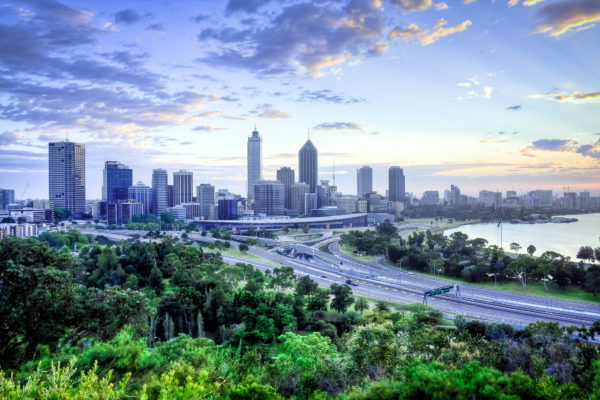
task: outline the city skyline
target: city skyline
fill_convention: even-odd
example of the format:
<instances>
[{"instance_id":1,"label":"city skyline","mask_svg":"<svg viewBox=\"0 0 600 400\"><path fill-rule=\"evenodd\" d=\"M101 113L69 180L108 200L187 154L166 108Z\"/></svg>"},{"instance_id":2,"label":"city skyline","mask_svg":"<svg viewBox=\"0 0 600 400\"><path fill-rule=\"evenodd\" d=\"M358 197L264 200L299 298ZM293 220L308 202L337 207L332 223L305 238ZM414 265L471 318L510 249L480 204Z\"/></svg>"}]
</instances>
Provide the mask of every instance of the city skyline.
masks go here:
<instances>
[{"instance_id":1,"label":"city skyline","mask_svg":"<svg viewBox=\"0 0 600 400\"><path fill-rule=\"evenodd\" d=\"M356 191L355 171L365 164L373 168L373 189L385 195L388 167L397 165L404 169L407 191L419 196L428 189L442 192L453 183L472 196L482 189L524 192L537 189L600 193L600 143L598 54L600 5L594 0L549 0L536 2L508 1L433 2L428 0L329 2L292 1L285 4L265 0L257 2L205 2L200 6L190 2L147 4L128 2L101 4L83 1L48 2L38 3L9 1L4 5L0 23L6 34L0 35L3 96L0 101L0 186L14 189L18 199L29 182L25 198L48 198L47 143L66 139L86 145L86 199L101 199L103 162L114 159L133 168L133 181L151 185L152 169L165 168L169 174L184 169L194 173L193 187L204 182L242 194L246 194L246 152L244 142L255 123L263 140L263 179L272 180L280 167L288 165L298 173L297 151L305 141L306 128L319 152L319 179L331 179L334 163L339 191L349 194Z\"/></svg>"}]
</instances>

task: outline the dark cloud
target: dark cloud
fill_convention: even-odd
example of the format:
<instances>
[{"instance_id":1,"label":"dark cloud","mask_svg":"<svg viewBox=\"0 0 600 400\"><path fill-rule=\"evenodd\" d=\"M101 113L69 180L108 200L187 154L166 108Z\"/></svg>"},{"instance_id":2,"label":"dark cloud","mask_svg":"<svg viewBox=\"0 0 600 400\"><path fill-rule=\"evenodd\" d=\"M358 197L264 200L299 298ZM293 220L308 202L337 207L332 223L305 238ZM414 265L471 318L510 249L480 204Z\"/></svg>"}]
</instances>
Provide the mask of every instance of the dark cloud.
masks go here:
<instances>
[{"instance_id":1,"label":"dark cloud","mask_svg":"<svg viewBox=\"0 0 600 400\"><path fill-rule=\"evenodd\" d=\"M412 12L417 11L424 10L432 6L432 0L390 0L390 3L399 8L404 12Z\"/></svg>"},{"instance_id":2,"label":"dark cloud","mask_svg":"<svg viewBox=\"0 0 600 400\"><path fill-rule=\"evenodd\" d=\"M366 99L363 98L349 97L343 94L337 94L332 91L328 89L324 89L320 90L303 90L298 97L297 101L302 102L323 102L339 104L349 104L366 102Z\"/></svg>"},{"instance_id":3,"label":"dark cloud","mask_svg":"<svg viewBox=\"0 0 600 400\"><path fill-rule=\"evenodd\" d=\"M192 18L193 21L197 23L199 23L203 21L208 19L209 17L208 15L204 15L200 14Z\"/></svg>"},{"instance_id":4,"label":"dark cloud","mask_svg":"<svg viewBox=\"0 0 600 400\"><path fill-rule=\"evenodd\" d=\"M532 143L532 147L536 149L551 151L563 151L570 147L573 144L578 143L570 139L563 140L559 139L540 139Z\"/></svg>"},{"instance_id":5,"label":"dark cloud","mask_svg":"<svg viewBox=\"0 0 600 400\"><path fill-rule=\"evenodd\" d=\"M511 106L507 107L507 110L510 111L518 111L522 109L523 108L519 105L514 105L516 106Z\"/></svg>"},{"instance_id":6,"label":"dark cloud","mask_svg":"<svg viewBox=\"0 0 600 400\"><path fill-rule=\"evenodd\" d=\"M136 11L132 9L127 9L119 11L115 15L115 22L118 24L123 24L132 25L142 20L142 15Z\"/></svg>"},{"instance_id":7,"label":"dark cloud","mask_svg":"<svg viewBox=\"0 0 600 400\"><path fill-rule=\"evenodd\" d=\"M531 153L536 150L541 151L547 151L558 152L575 153L580 154L585 157L588 157L600 160L600 146L598 142L594 144L586 144L580 145L575 139L539 139L541 140L534 141L531 146L521 149L521 153L526 156L535 157L535 155Z\"/></svg>"},{"instance_id":8,"label":"dark cloud","mask_svg":"<svg viewBox=\"0 0 600 400\"><path fill-rule=\"evenodd\" d=\"M147 32L164 33L165 33L165 30L163 25L159 23L155 23L146 27L145 30Z\"/></svg>"},{"instance_id":9,"label":"dark cloud","mask_svg":"<svg viewBox=\"0 0 600 400\"><path fill-rule=\"evenodd\" d=\"M573 30L575 31L593 26L594 22L600 21L600 1L596 0L564 0L542 6L538 11L538 16L543 22L535 27L536 33L545 33L551 36L560 36Z\"/></svg>"},{"instance_id":10,"label":"dark cloud","mask_svg":"<svg viewBox=\"0 0 600 400\"><path fill-rule=\"evenodd\" d=\"M247 13L255 13L263 6L271 2L273 0L229 0L225 12L227 16L236 13L240 12Z\"/></svg>"},{"instance_id":11,"label":"dark cloud","mask_svg":"<svg viewBox=\"0 0 600 400\"><path fill-rule=\"evenodd\" d=\"M385 29L384 16L381 8L371 1L361 0L351 0L342 4L322 2L309 2L291 5L285 8L277 15L261 24L257 24L257 28L241 29L230 27L219 29L209 28L200 33L199 40L212 40L217 42L219 50L214 50L197 60L202 63L252 71L261 76L286 73L307 73L314 76L319 75L322 69L341 64L352 58L380 54L387 49L381 38Z\"/></svg>"}]
</instances>

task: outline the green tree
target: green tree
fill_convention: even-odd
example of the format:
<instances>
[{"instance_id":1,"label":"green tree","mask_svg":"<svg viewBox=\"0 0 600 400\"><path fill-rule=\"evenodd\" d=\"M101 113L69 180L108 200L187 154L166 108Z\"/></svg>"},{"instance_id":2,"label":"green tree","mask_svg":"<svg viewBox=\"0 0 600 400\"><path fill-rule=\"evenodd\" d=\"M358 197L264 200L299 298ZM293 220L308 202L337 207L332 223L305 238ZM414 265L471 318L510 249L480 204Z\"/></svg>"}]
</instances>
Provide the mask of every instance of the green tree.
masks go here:
<instances>
[{"instance_id":1,"label":"green tree","mask_svg":"<svg viewBox=\"0 0 600 400\"><path fill-rule=\"evenodd\" d=\"M329 297L330 293L329 290L321 288L317 288L315 293L308 301L307 310L312 312L322 310L327 310L328 305L329 301Z\"/></svg>"},{"instance_id":2,"label":"green tree","mask_svg":"<svg viewBox=\"0 0 600 400\"><path fill-rule=\"evenodd\" d=\"M527 252L530 256L534 256L533 255L536 251L537 250L535 246L531 244L527 248Z\"/></svg>"},{"instance_id":3,"label":"green tree","mask_svg":"<svg viewBox=\"0 0 600 400\"><path fill-rule=\"evenodd\" d=\"M583 246L578 250L577 257L578 259L587 260L591 262L595 257L593 248L590 246Z\"/></svg>"},{"instance_id":4,"label":"green tree","mask_svg":"<svg viewBox=\"0 0 600 400\"><path fill-rule=\"evenodd\" d=\"M249 250L249 246L246 243L242 242L238 245L239 252L245 252Z\"/></svg>"},{"instance_id":5,"label":"green tree","mask_svg":"<svg viewBox=\"0 0 600 400\"><path fill-rule=\"evenodd\" d=\"M334 296L331 302L331 307L340 313L344 313L348 308L355 300L352 294L352 290L346 285L332 284L330 287L331 294Z\"/></svg>"},{"instance_id":6,"label":"green tree","mask_svg":"<svg viewBox=\"0 0 600 400\"><path fill-rule=\"evenodd\" d=\"M380 313L389 313L390 309L390 307L389 303L383 300L380 300L376 302L375 307L376 311Z\"/></svg>"},{"instance_id":7,"label":"green tree","mask_svg":"<svg viewBox=\"0 0 600 400\"><path fill-rule=\"evenodd\" d=\"M354 309L360 313L362 314L365 311L369 309L369 304L367 300L363 297L359 297L356 301L354 305Z\"/></svg>"},{"instance_id":8,"label":"green tree","mask_svg":"<svg viewBox=\"0 0 600 400\"><path fill-rule=\"evenodd\" d=\"M515 242L511 242L509 246L510 249L517 254L518 254L522 247L521 246L521 245Z\"/></svg>"}]
</instances>

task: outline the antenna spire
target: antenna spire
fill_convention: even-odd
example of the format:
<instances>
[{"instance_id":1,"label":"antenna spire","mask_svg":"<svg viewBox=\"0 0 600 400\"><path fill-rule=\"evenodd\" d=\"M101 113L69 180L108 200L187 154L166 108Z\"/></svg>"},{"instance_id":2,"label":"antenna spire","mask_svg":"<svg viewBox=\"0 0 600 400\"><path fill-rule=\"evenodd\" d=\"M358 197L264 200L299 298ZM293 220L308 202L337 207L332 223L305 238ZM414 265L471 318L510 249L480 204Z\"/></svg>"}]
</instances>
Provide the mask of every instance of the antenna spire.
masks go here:
<instances>
[{"instance_id":1,"label":"antenna spire","mask_svg":"<svg viewBox=\"0 0 600 400\"><path fill-rule=\"evenodd\" d=\"M334 160L333 169L333 186L335 186L335 162Z\"/></svg>"},{"instance_id":2,"label":"antenna spire","mask_svg":"<svg viewBox=\"0 0 600 400\"><path fill-rule=\"evenodd\" d=\"M308 140L310 140L310 130L308 127L307 132Z\"/></svg>"}]
</instances>

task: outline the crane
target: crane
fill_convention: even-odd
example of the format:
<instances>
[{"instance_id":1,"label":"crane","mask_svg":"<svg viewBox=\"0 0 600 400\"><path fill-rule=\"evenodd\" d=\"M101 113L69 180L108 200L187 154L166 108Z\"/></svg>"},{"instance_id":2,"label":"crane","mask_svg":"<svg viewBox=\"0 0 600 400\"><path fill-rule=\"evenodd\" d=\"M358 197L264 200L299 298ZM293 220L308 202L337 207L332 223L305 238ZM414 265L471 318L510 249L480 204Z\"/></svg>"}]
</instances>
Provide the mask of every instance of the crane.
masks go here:
<instances>
[{"instance_id":1,"label":"crane","mask_svg":"<svg viewBox=\"0 0 600 400\"><path fill-rule=\"evenodd\" d=\"M29 186L29 180L26 184L24 189L20 197L20 200L23 200L24 198L24 196Z\"/></svg>"}]
</instances>

